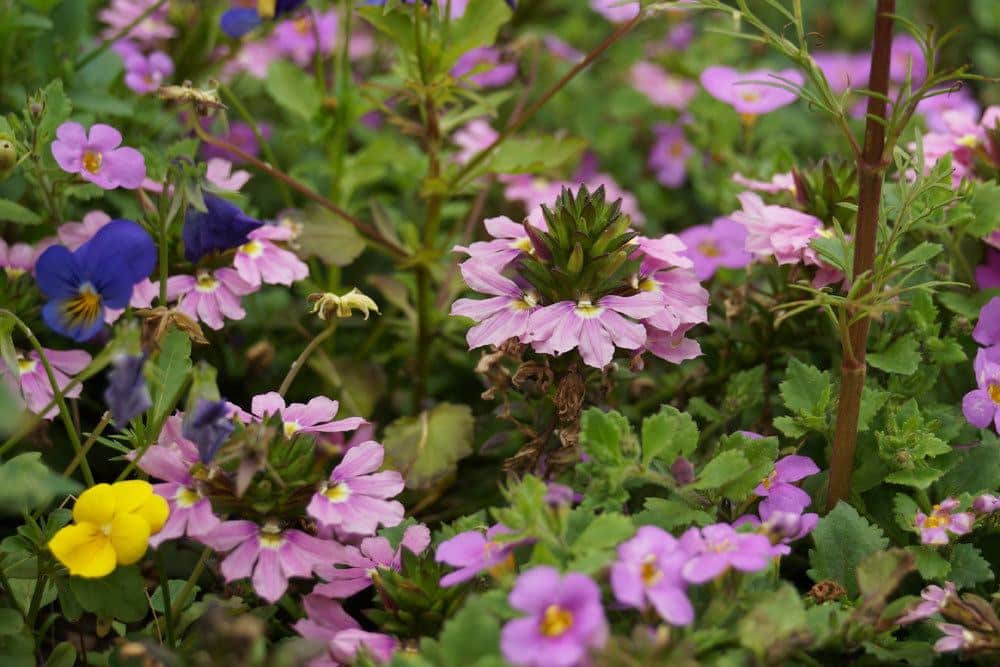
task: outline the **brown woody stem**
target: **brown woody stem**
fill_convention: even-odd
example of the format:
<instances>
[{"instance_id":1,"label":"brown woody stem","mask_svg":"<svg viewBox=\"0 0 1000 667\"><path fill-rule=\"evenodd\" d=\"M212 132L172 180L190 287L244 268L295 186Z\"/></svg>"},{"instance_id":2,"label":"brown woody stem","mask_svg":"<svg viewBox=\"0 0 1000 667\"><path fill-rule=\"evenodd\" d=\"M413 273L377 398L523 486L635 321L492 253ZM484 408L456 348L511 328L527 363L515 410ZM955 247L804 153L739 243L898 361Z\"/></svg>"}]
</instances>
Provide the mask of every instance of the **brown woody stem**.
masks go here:
<instances>
[{"instance_id":1,"label":"brown woody stem","mask_svg":"<svg viewBox=\"0 0 1000 667\"><path fill-rule=\"evenodd\" d=\"M857 164L859 191L857 222L854 237L853 279L856 283L859 277L873 269L876 255L876 243L882 187L887 165L885 146L887 107L895 0L878 0L877 4L870 75L868 89L879 94L869 96L867 107L867 120L863 148ZM866 351L870 322L868 316L861 316L849 326L843 345L843 359L827 501L828 510L849 497L857 437L858 421L866 372Z\"/></svg>"}]
</instances>

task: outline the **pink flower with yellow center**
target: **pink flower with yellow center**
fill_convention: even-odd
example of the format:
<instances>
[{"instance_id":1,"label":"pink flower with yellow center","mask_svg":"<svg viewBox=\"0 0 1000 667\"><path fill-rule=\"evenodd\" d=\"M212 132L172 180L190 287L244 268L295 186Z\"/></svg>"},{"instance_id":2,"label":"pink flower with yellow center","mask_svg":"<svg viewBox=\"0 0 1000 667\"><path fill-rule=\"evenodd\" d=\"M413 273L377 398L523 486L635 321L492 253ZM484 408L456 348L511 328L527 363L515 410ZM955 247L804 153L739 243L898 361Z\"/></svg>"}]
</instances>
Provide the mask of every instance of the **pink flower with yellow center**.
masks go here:
<instances>
[{"instance_id":1,"label":"pink flower with yellow center","mask_svg":"<svg viewBox=\"0 0 1000 667\"><path fill-rule=\"evenodd\" d=\"M218 330L223 327L224 319L241 320L247 315L241 304L241 297L255 292L257 288L243 279L234 268L219 268L213 272L199 271L196 277L188 275L173 276L168 279L167 288L168 300L179 299L178 311L192 318L203 322L212 329Z\"/></svg>"},{"instance_id":2,"label":"pink flower with yellow center","mask_svg":"<svg viewBox=\"0 0 1000 667\"><path fill-rule=\"evenodd\" d=\"M6 365L0 362L0 374L11 389L19 394L28 410L50 420L58 414L58 408L54 405L42 415L42 411L53 402L54 396L53 390L45 369L37 352L33 350L23 355L17 355L17 369L7 369ZM66 391L73 376L81 372L91 361L91 355L84 351L74 350L61 351L44 349L45 356L52 368L56 383L66 398L77 398L81 395L82 383Z\"/></svg>"},{"instance_id":3,"label":"pink flower with yellow center","mask_svg":"<svg viewBox=\"0 0 1000 667\"><path fill-rule=\"evenodd\" d=\"M969 512L954 512L960 505L959 501L953 498L949 498L933 506L930 515L918 510L915 516L915 524L920 534L922 544L937 545L944 545L949 543L948 533L956 535L964 535L971 531L975 517Z\"/></svg>"},{"instance_id":4,"label":"pink flower with yellow center","mask_svg":"<svg viewBox=\"0 0 1000 667\"><path fill-rule=\"evenodd\" d=\"M275 241L290 241L294 236L292 228L279 225L265 225L247 233L247 242L238 247L234 260L234 265L240 277L249 284L256 287L263 283L272 284L290 285L307 277L309 272L308 266L293 253L278 246Z\"/></svg>"},{"instance_id":5,"label":"pink flower with yellow center","mask_svg":"<svg viewBox=\"0 0 1000 667\"><path fill-rule=\"evenodd\" d=\"M64 171L77 174L104 189L115 189L119 187L136 190L146 177L146 166L142 155L137 149L121 146L123 136L113 127L102 124L94 124L88 132L80 123L65 122L56 131L57 139L51 144L51 151L56 161Z\"/></svg>"}]
</instances>

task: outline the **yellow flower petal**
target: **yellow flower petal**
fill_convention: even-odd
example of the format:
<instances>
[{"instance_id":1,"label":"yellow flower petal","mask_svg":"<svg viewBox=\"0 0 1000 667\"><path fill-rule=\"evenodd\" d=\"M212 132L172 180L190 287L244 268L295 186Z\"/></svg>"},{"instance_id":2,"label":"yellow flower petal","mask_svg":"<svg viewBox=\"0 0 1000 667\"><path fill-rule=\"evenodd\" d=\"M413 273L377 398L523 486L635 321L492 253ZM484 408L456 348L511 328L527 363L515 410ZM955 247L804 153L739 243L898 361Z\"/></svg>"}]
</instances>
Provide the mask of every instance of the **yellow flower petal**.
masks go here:
<instances>
[{"instance_id":1,"label":"yellow flower petal","mask_svg":"<svg viewBox=\"0 0 1000 667\"><path fill-rule=\"evenodd\" d=\"M100 578L112 572L117 565L117 557L110 541L97 525L86 521L60 529L48 544L50 550L57 559L69 569L70 574L88 578Z\"/></svg>"},{"instance_id":2,"label":"yellow flower petal","mask_svg":"<svg viewBox=\"0 0 1000 667\"><path fill-rule=\"evenodd\" d=\"M115 496L111 485L101 483L86 490L78 497L73 509L73 517L75 522L79 523L88 522L99 526L110 523L114 515L116 503Z\"/></svg>"},{"instance_id":3,"label":"yellow flower petal","mask_svg":"<svg viewBox=\"0 0 1000 667\"><path fill-rule=\"evenodd\" d=\"M152 535L160 531L167 519L169 514L169 506L166 500L157 494L152 494L134 514L146 520L149 526Z\"/></svg>"},{"instance_id":4,"label":"yellow flower petal","mask_svg":"<svg viewBox=\"0 0 1000 667\"><path fill-rule=\"evenodd\" d=\"M140 516L135 514L124 514L115 517L111 525L110 542L120 564L127 565L134 563L141 559L147 550L150 531L148 522Z\"/></svg>"},{"instance_id":5,"label":"yellow flower petal","mask_svg":"<svg viewBox=\"0 0 1000 667\"><path fill-rule=\"evenodd\" d=\"M136 513L153 493L152 486L148 482L141 480L128 480L130 481L117 482L111 487L116 500L116 509L119 514L124 513Z\"/></svg>"}]
</instances>

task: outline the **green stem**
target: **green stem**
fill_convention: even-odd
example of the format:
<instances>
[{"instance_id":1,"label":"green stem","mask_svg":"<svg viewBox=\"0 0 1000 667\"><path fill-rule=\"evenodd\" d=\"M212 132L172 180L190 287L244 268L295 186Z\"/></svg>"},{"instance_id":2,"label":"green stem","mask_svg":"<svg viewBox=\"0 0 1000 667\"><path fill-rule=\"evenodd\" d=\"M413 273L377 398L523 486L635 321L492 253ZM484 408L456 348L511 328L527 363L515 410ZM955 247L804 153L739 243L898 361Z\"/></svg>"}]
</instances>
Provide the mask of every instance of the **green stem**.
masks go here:
<instances>
[{"instance_id":1,"label":"green stem","mask_svg":"<svg viewBox=\"0 0 1000 667\"><path fill-rule=\"evenodd\" d=\"M25 619L25 623L28 627L33 628L37 619L45 589L47 588L48 578L44 573L39 572L29 605L28 611Z\"/></svg>"},{"instance_id":2,"label":"green stem","mask_svg":"<svg viewBox=\"0 0 1000 667\"><path fill-rule=\"evenodd\" d=\"M9 316L28 339L33 348L37 352L45 370L56 401L59 407L60 416L76 453L81 459L80 463L83 476L88 486L93 486L95 481L85 456L81 456L82 447L79 435L73 422L62 391L58 385L54 371L48 360L43 348L29 327L11 311L4 309L0 309L0 316Z\"/></svg>"},{"instance_id":3,"label":"green stem","mask_svg":"<svg viewBox=\"0 0 1000 667\"><path fill-rule=\"evenodd\" d=\"M310 341L290 367L286 375L279 388L278 393L282 396L284 396L307 359L316 349L336 331L337 325L336 320L332 320L327 328Z\"/></svg>"},{"instance_id":4,"label":"green stem","mask_svg":"<svg viewBox=\"0 0 1000 667\"><path fill-rule=\"evenodd\" d=\"M239 99L226 84L220 82L218 89L244 122L249 126L263 154L269 163L277 168L278 162L269 143L262 134L256 121ZM279 180L278 184L279 192L286 207L291 208L294 202L286 184Z\"/></svg>"},{"instance_id":5,"label":"green stem","mask_svg":"<svg viewBox=\"0 0 1000 667\"><path fill-rule=\"evenodd\" d=\"M155 13L164 5L166 4L167 0L159 0L121 30L110 38L102 40L100 44L94 49L82 57L75 65L74 69L79 70L98 57L102 54L116 42L129 34L133 29Z\"/></svg>"},{"instance_id":6,"label":"green stem","mask_svg":"<svg viewBox=\"0 0 1000 667\"><path fill-rule=\"evenodd\" d=\"M169 416L172 410L188 387L191 381L190 372L178 387L174 395L170 397L170 401L158 420L153 426L146 431L151 437L139 447L135 451L135 456L130 460L128 464L117 477L115 481L118 482L126 479L131 472L136 469L147 451L157 441L166 420Z\"/></svg>"},{"instance_id":7,"label":"green stem","mask_svg":"<svg viewBox=\"0 0 1000 667\"><path fill-rule=\"evenodd\" d=\"M210 547L206 547L202 552L197 562L185 584L179 593L171 609L172 617L178 617L192 592L204 568L208 558L213 551Z\"/></svg>"},{"instance_id":8,"label":"green stem","mask_svg":"<svg viewBox=\"0 0 1000 667\"><path fill-rule=\"evenodd\" d=\"M160 578L160 587L162 592L163 602L165 631L167 647L171 649L175 648L175 642L173 622L173 614L169 584L169 580L163 560L162 552L157 549L154 553L156 563Z\"/></svg>"},{"instance_id":9,"label":"green stem","mask_svg":"<svg viewBox=\"0 0 1000 667\"><path fill-rule=\"evenodd\" d=\"M111 418L110 412L105 412L100 421L94 430L83 444L81 451L74 457L63 473L63 477L68 477L74 472L76 468L82 461L103 431L110 422Z\"/></svg>"}]
</instances>

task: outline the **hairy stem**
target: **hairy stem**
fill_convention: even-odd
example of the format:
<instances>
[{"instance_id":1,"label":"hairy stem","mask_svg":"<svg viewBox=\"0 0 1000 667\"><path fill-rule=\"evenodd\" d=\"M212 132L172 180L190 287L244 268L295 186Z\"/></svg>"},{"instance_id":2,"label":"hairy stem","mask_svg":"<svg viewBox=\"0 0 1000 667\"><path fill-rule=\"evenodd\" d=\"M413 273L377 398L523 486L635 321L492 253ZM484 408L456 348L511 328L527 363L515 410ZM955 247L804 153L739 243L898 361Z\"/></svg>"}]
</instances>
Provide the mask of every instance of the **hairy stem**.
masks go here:
<instances>
[{"instance_id":1,"label":"hairy stem","mask_svg":"<svg viewBox=\"0 0 1000 667\"><path fill-rule=\"evenodd\" d=\"M885 155L885 143L888 88L895 0L878 0L877 5L870 75L868 88L878 94L868 98L866 127L863 148L857 163L859 186L858 212L854 238L853 279L856 284L859 277L873 269L876 255L876 242L883 181L888 164ZM841 381L834 436L827 504L828 510L849 497L857 437L857 430L866 370L866 350L870 324L870 317L862 316L851 324L842 343L844 355L841 371Z\"/></svg>"}]
</instances>

